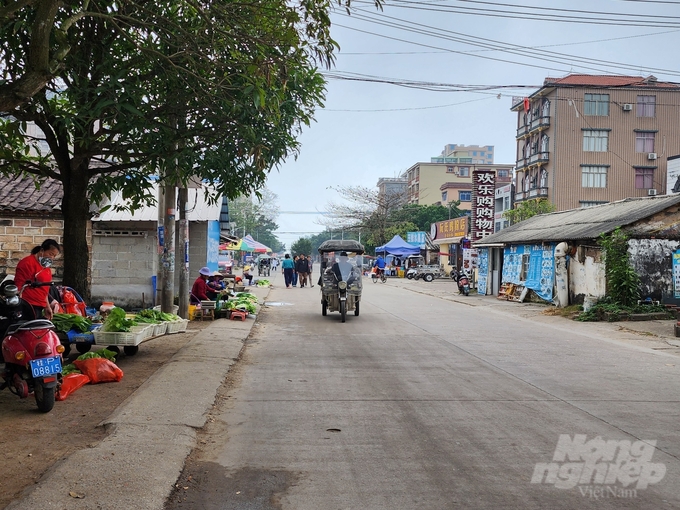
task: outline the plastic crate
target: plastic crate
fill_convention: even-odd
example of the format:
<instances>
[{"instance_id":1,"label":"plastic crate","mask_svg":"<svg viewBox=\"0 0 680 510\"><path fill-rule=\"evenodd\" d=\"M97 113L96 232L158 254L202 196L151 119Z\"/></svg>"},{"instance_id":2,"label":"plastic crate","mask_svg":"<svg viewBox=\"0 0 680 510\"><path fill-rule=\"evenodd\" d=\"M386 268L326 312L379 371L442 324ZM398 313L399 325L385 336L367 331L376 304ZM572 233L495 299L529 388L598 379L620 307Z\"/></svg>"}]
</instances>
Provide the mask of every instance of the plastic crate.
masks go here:
<instances>
[{"instance_id":1,"label":"plastic crate","mask_svg":"<svg viewBox=\"0 0 680 510\"><path fill-rule=\"evenodd\" d=\"M94 336L92 332L83 333L78 330L70 330L66 334L70 343L90 343L94 342Z\"/></svg>"},{"instance_id":2,"label":"plastic crate","mask_svg":"<svg viewBox=\"0 0 680 510\"><path fill-rule=\"evenodd\" d=\"M94 331L95 344L100 345L130 345L134 346L138 345L145 340L144 331L140 332L108 332Z\"/></svg>"},{"instance_id":3,"label":"plastic crate","mask_svg":"<svg viewBox=\"0 0 680 510\"><path fill-rule=\"evenodd\" d=\"M130 332L134 333L138 333L142 334L143 338L147 339L153 336L154 332L155 324L139 324L130 328Z\"/></svg>"},{"instance_id":4,"label":"plastic crate","mask_svg":"<svg viewBox=\"0 0 680 510\"><path fill-rule=\"evenodd\" d=\"M172 309L172 313L176 315L178 315L177 314L179 310L179 306L177 305L173 305ZM154 309L152 310L161 312L161 305L158 305L152 308Z\"/></svg>"},{"instance_id":5,"label":"plastic crate","mask_svg":"<svg viewBox=\"0 0 680 510\"><path fill-rule=\"evenodd\" d=\"M167 330L168 322L161 322L161 323L154 325L153 334L153 336L156 336L165 335Z\"/></svg>"},{"instance_id":6,"label":"plastic crate","mask_svg":"<svg viewBox=\"0 0 680 510\"><path fill-rule=\"evenodd\" d=\"M173 334L182 332L186 331L189 321L185 319L180 320L167 322L167 329L166 334Z\"/></svg>"}]
</instances>

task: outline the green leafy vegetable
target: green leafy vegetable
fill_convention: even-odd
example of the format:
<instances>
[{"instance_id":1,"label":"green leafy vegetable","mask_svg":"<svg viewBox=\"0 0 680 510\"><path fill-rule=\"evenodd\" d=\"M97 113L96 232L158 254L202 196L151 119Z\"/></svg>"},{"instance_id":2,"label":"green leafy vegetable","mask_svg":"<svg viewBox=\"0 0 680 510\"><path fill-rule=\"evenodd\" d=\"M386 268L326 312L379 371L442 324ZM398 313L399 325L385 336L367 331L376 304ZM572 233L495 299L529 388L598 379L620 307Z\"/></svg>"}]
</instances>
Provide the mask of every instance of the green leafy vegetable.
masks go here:
<instances>
[{"instance_id":1,"label":"green leafy vegetable","mask_svg":"<svg viewBox=\"0 0 680 510\"><path fill-rule=\"evenodd\" d=\"M133 320L126 318L126 313L122 308L114 307L109 313L103 325L102 331L111 332L130 332L130 327L137 323Z\"/></svg>"},{"instance_id":2,"label":"green leafy vegetable","mask_svg":"<svg viewBox=\"0 0 680 510\"><path fill-rule=\"evenodd\" d=\"M62 375L65 376L76 373L77 374L81 373L73 363L71 363L62 367Z\"/></svg>"},{"instance_id":3,"label":"green leafy vegetable","mask_svg":"<svg viewBox=\"0 0 680 510\"><path fill-rule=\"evenodd\" d=\"M88 332L92 322L85 317L75 314L68 314L57 313L53 314L52 323L54 324L57 331L65 333L73 329L82 332Z\"/></svg>"},{"instance_id":4,"label":"green leafy vegetable","mask_svg":"<svg viewBox=\"0 0 680 510\"><path fill-rule=\"evenodd\" d=\"M81 361L86 359L97 358L104 358L115 362L116 353L110 350L106 349L102 349L97 351L90 351L79 356L76 360Z\"/></svg>"}]
</instances>

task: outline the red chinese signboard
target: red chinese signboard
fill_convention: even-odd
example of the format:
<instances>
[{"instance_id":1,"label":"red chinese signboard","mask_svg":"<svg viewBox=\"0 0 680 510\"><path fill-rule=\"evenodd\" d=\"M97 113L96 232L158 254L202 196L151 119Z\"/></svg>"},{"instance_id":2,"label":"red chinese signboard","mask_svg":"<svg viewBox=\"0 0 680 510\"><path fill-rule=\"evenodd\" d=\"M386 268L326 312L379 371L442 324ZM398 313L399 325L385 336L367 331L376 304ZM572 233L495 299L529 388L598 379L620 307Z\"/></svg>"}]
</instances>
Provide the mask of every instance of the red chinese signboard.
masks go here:
<instances>
[{"instance_id":1,"label":"red chinese signboard","mask_svg":"<svg viewBox=\"0 0 680 510\"><path fill-rule=\"evenodd\" d=\"M467 236L467 216L442 221L432 224L431 229L431 236L433 240L456 238L461 238Z\"/></svg>"},{"instance_id":2,"label":"red chinese signboard","mask_svg":"<svg viewBox=\"0 0 680 510\"><path fill-rule=\"evenodd\" d=\"M494 227L495 183L496 178L495 171L489 169L483 170L473 170L472 213L471 237L473 242L494 233Z\"/></svg>"}]
</instances>

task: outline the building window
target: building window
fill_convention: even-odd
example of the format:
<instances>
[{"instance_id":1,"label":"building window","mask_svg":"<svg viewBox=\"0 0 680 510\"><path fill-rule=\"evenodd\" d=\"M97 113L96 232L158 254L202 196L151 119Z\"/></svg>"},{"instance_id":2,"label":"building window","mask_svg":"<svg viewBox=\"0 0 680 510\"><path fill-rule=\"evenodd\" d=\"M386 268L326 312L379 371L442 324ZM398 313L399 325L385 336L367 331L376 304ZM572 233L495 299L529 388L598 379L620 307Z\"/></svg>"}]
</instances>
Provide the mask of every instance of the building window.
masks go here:
<instances>
[{"instance_id":1,"label":"building window","mask_svg":"<svg viewBox=\"0 0 680 510\"><path fill-rule=\"evenodd\" d=\"M637 117L655 117L655 112L656 96L638 95L637 98L637 104L636 113Z\"/></svg>"},{"instance_id":2,"label":"building window","mask_svg":"<svg viewBox=\"0 0 680 510\"><path fill-rule=\"evenodd\" d=\"M608 166L581 166L582 174L582 187L587 188L606 188L607 184L607 176Z\"/></svg>"},{"instance_id":3,"label":"building window","mask_svg":"<svg viewBox=\"0 0 680 510\"><path fill-rule=\"evenodd\" d=\"M584 115L593 116L609 116L609 94L585 94L584 101Z\"/></svg>"},{"instance_id":4,"label":"building window","mask_svg":"<svg viewBox=\"0 0 680 510\"><path fill-rule=\"evenodd\" d=\"M526 281L529 272L530 258L530 254L523 254L522 257L521 267L519 279L522 282Z\"/></svg>"},{"instance_id":5,"label":"building window","mask_svg":"<svg viewBox=\"0 0 680 510\"><path fill-rule=\"evenodd\" d=\"M455 172L455 168L452 166L447 166L446 171L448 173L453 173Z\"/></svg>"},{"instance_id":6,"label":"building window","mask_svg":"<svg viewBox=\"0 0 680 510\"><path fill-rule=\"evenodd\" d=\"M498 177L506 178L509 177L509 170L498 170Z\"/></svg>"},{"instance_id":7,"label":"building window","mask_svg":"<svg viewBox=\"0 0 680 510\"><path fill-rule=\"evenodd\" d=\"M653 183L654 169L639 168L635 168L635 189L648 189L653 188Z\"/></svg>"},{"instance_id":8,"label":"building window","mask_svg":"<svg viewBox=\"0 0 680 510\"><path fill-rule=\"evenodd\" d=\"M589 208L608 203L607 201L581 201L580 204L581 204L581 208Z\"/></svg>"},{"instance_id":9,"label":"building window","mask_svg":"<svg viewBox=\"0 0 680 510\"><path fill-rule=\"evenodd\" d=\"M459 200L462 202L470 202L471 200L471 191L460 191L459 194Z\"/></svg>"},{"instance_id":10,"label":"building window","mask_svg":"<svg viewBox=\"0 0 680 510\"><path fill-rule=\"evenodd\" d=\"M641 153L653 153L655 144L655 132L636 132L636 141L635 148L636 152Z\"/></svg>"},{"instance_id":11,"label":"building window","mask_svg":"<svg viewBox=\"0 0 680 510\"><path fill-rule=\"evenodd\" d=\"M607 152L608 148L608 139L609 131L603 130L583 130L583 151L594 152Z\"/></svg>"},{"instance_id":12,"label":"building window","mask_svg":"<svg viewBox=\"0 0 680 510\"><path fill-rule=\"evenodd\" d=\"M470 175L470 168L468 167L459 167L459 177L469 177Z\"/></svg>"},{"instance_id":13,"label":"building window","mask_svg":"<svg viewBox=\"0 0 680 510\"><path fill-rule=\"evenodd\" d=\"M509 210L510 208L510 198L509 196L505 196L504 199L503 210Z\"/></svg>"},{"instance_id":14,"label":"building window","mask_svg":"<svg viewBox=\"0 0 680 510\"><path fill-rule=\"evenodd\" d=\"M442 192L442 202L447 202L447 191L443 191L445 192Z\"/></svg>"}]
</instances>

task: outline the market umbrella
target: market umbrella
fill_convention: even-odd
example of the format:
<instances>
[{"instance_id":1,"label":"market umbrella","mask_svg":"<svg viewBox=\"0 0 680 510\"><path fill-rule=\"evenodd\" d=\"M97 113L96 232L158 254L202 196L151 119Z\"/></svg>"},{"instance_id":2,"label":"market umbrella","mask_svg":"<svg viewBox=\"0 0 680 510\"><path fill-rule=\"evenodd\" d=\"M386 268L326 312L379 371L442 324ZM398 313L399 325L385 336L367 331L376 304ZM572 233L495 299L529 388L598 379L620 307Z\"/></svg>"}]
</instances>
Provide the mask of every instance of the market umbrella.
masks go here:
<instances>
[{"instance_id":1,"label":"market umbrella","mask_svg":"<svg viewBox=\"0 0 680 510\"><path fill-rule=\"evenodd\" d=\"M263 244L257 241L250 235L246 235L242 240L252 247L252 251L262 253L273 252L270 248Z\"/></svg>"}]
</instances>

